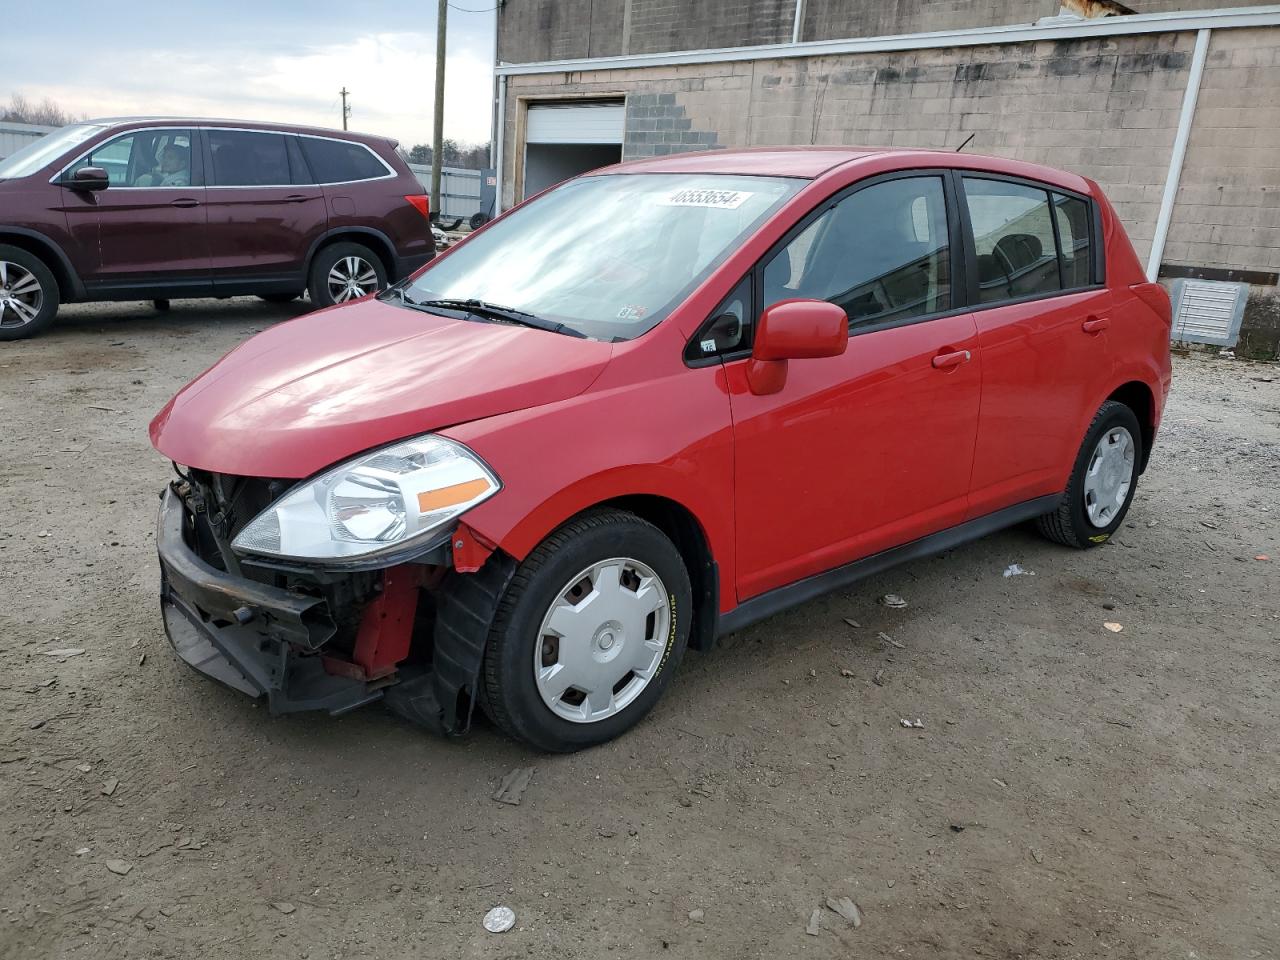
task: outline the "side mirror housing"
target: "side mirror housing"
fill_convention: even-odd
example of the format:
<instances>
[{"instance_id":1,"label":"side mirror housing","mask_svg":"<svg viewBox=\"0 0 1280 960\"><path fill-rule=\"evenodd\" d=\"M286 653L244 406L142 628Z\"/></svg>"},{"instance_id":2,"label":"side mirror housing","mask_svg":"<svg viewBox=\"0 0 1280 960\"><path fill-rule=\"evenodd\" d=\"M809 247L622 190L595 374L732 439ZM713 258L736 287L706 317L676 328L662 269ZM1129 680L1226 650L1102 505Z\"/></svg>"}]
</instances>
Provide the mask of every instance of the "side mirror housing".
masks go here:
<instances>
[{"instance_id":1,"label":"side mirror housing","mask_svg":"<svg viewBox=\"0 0 1280 960\"><path fill-rule=\"evenodd\" d=\"M64 185L76 190L97 191L106 189L109 185L109 177L104 168L90 166L77 169L69 179L64 181Z\"/></svg>"},{"instance_id":2,"label":"side mirror housing","mask_svg":"<svg viewBox=\"0 0 1280 960\"><path fill-rule=\"evenodd\" d=\"M810 359L839 356L845 352L848 342L848 318L843 309L827 301L807 299L795 299L778 302L765 309L759 320L747 372L750 390L759 396L779 392L786 380L787 362L792 359Z\"/></svg>"}]
</instances>

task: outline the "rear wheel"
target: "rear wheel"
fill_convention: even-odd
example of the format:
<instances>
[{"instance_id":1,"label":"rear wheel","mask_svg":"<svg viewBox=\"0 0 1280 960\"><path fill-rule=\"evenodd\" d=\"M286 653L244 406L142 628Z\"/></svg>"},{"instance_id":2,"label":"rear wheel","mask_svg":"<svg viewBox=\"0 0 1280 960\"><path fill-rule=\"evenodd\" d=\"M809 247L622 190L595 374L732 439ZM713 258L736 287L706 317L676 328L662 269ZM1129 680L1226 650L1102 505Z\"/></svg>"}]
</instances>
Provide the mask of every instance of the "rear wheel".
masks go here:
<instances>
[{"instance_id":1,"label":"rear wheel","mask_svg":"<svg viewBox=\"0 0 1280 960\"><path fill-rule=\"evenodd\" d=\"M688 575L678 550L662 532L641 518L621 511L603 510L586 514L564 526L535 549L519 567L499 605L486 650L483 672L485 709L504 732L546 751L568 752L611 740L635 725L660 698L684 652L689 635L691 592Z\"/></svg>"},{"instance_id":2,"label":"rear wheel","mask_svg":"<svg viewBox=\"0 0 1280 960\"><path fill-rule=\"evenodd\" d=\"M1109 400L1102 405L1086 433L1063 499L1058 509L1037 519L1039 531L1051 540L1076 548L1089 548L1106 542L1123 521L1136 491L1138 466L1142 461L1142 433L1136 416L1128 406Z\"/></svg>"},{"instance_id":3,"label":"rear wheel","mask_svg":"<svg viewBox=\"0 0 1280 960\"><path fill-rule=\"evenodd\" d=\"M350 301L376 292L387 286L386 271L377 255L363 245L350 242L340 242L322 249L315 257L310 268L308 289L312 303L317 306L329 306Z\"/></svg>"},{"instance_id":4,"label":"rear wheel","mask_svg":"<svg viewBox=\"0 0 1280 960\"><path fill-rule=\"evenodd\" d=\"M40 259L24 249L7 245L0 245L0 341L15 340L35 335L52 323L60 302L58 286L52 273Z\"/></svg>"}]
</instances>

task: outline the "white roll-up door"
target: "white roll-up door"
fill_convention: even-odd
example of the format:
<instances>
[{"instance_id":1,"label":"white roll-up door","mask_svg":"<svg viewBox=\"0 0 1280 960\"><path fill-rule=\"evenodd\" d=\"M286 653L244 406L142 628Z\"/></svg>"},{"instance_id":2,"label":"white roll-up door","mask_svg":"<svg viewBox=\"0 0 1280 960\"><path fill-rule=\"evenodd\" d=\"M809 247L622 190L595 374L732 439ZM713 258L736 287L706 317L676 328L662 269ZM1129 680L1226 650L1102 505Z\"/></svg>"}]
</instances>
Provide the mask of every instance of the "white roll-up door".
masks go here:
<instances>
[{"instance_id":1,"label":"white roll-up door","mask_svg":"<svg viewBox=\"0 0 1280 960\"><path fill-rule=\"evenodd\" d=\"M529 105L525 140L529 144L622 144L626 111L622 102L594 103L537 103Z\"/></svg>"}]
</instances>

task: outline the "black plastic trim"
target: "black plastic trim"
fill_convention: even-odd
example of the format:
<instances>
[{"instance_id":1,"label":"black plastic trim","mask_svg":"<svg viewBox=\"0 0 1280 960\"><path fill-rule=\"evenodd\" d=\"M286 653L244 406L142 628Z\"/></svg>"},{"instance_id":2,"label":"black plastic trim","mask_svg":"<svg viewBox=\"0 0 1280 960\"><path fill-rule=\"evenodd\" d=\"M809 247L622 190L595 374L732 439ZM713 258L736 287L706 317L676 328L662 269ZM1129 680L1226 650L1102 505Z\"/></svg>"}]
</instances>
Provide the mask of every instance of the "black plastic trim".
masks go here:
<instances>
[{"instance_id":1,"label":"black plastic trim","mask_svg":"<svg viewBox=\"0 0 1280 960\"><path fill-rule=\"evenodd\" d=\"M70 259L60 245L42 233L31 229L6 225L0 222L0 235L9 234L36 241L51 252L56 259L71 287L71 298L63 298L79 300L85 297L86 288L74 267ZM4 242L1 235L0 242Z\"/></svg>"},{"instance_id":2,"label":"black plastic trim","mask_svg":"<svg viewBox=\"0 0 1280 960\"><path fill-rule=\"evenodd\" d=\"M720 616L719 635L733 633L774 614L876 574L901 563L930 556L958 546L1004 528L1056 510L1061 501L1061 494L1033 499L954 526L947 529L776 589L752 598Z\"/></svg>"}]
</instances>

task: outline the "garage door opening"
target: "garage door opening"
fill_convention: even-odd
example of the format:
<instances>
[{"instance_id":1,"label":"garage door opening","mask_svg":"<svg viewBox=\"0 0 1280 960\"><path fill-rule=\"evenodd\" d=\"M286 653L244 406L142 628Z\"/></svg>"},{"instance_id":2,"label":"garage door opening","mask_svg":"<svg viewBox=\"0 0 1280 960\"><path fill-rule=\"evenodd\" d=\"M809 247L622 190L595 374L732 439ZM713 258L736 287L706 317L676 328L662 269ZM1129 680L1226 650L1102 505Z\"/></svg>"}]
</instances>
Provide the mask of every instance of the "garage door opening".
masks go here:
<instances>
[{"instance_id":1,"label":"garage door opening","mask_svg":"<svg viewBox=\"0 0 1280 960\"><path fill-rule=\"evenodd\" d=\"M623 101L532 103L528 109L524 171L524 196L529 196L574 176L621 160L625 113Z\"/></svg>"}]
</instances>

